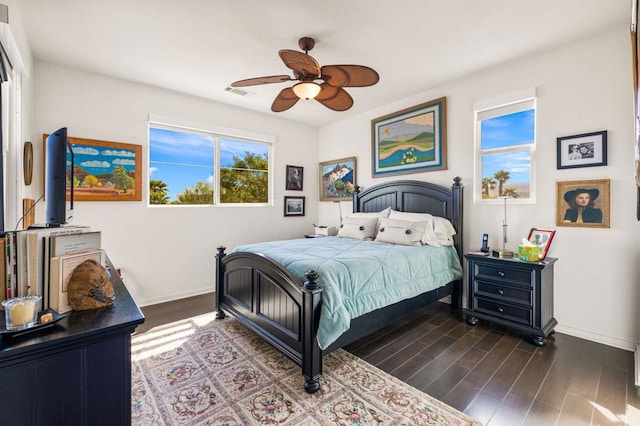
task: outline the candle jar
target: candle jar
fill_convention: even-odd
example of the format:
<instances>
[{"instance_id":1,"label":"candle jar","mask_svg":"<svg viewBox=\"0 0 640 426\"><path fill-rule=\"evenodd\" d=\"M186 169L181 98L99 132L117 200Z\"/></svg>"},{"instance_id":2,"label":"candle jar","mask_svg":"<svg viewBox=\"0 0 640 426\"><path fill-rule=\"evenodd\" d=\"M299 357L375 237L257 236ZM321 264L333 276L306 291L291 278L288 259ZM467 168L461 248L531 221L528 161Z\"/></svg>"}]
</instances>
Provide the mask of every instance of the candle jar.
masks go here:
<instances>
[{"instance_id":1,"label":"candle jar","mask_svg":"<svg viewBox=\"0 0 640 426\"><path fill-rule=\"evenodd\" d=\"M32 295L32 296L13 298L2 301L2 304L5 310L5 317L6 329L10 331L22 330L33 326L37 323L38 305L41 299L41 296Z\"/></svg>"}]
</instances>

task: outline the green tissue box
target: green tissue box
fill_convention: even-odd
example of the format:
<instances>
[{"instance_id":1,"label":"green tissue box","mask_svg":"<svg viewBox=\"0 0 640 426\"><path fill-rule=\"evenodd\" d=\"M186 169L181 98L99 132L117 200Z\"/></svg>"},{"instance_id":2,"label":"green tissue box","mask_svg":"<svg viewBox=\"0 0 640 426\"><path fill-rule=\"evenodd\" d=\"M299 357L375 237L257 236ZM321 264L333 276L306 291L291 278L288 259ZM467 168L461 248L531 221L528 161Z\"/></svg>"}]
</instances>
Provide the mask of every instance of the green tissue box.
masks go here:
<instances>
[{"instance_id":1,"label":"green tissue box","mask_svg":"<svg viewBox=\"0 0 640 426\"><path fill-rule=\"evenodd\" d=\"M518 248L518 257L521 261L530 262L540 262L540 246L529 246L519 245Z\"/></svg>"}]
</instances>

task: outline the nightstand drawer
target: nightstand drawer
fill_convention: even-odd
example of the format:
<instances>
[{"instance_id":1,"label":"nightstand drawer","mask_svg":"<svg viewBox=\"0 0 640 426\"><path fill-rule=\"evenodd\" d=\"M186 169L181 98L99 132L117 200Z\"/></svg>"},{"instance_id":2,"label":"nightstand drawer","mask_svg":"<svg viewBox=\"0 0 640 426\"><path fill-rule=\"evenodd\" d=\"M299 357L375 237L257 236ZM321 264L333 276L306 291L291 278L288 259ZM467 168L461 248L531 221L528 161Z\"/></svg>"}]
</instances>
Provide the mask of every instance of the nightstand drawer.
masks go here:
<instances>
[{"instance_id":1,"label":"nightstand drawer","mask_svg":"<svg viewBox=\"0 0 640 426\"><path fill-rule=\"evenodd\" d=\"M477 264L477 269L475 275L476 277L504 281L509 281L517 284L521 283L530 287L532 278L531 271L523 269L498 266L498 267L490 265Z\"/></svg>"},{"instance_id":2,"label":"nightstand drawer","mask_svg":"<svg viewBox=\"0 0 640 426\"><path fill-rule=\"evenodd\" d=\"M476 280L474 293L479 296L487 296L495 299L523 304L528 307L532 307L532 290L519 287L514 287L507 285Z\"/></svg>"},{"instance_id":3,"label":"nightstand drawer","mask_svg":"<svg viewBox=\"0 0 640 426\"><path fill-rule=\"evenodd\" d=\"M500 303L492 300L476 297L474 300L474 310L488 314L497 317L501 317L509 320L527 325L532 325L532 309L516 307L508 304Z\"/></svg>"}]
</instances>

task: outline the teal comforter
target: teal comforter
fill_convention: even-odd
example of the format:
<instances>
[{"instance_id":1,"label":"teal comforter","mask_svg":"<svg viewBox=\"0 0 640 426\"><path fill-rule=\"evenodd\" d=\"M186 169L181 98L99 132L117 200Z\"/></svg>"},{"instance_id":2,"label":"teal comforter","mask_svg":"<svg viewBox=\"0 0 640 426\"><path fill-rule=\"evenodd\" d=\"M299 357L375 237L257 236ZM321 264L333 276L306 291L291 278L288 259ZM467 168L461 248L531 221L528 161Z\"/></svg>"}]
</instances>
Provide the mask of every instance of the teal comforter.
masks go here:
<instances>
[{"instance_id":1,"label":"teal comforter","mask_svg":"<svg viewBox=\"0 0 640 426\"><path fill-rule=\"evenodd\" d=\"M320 348L325 349L349 328L351 319L380 308L437 288L462 277L462 268L455 249L451 246L435 247L428 246L414 247L370 241L362 241L348 238L325 237L319 238L265 242L236 247L234 251L259 253L279 263L304 282L306 271L315 270L320 274L319 282L323 290L320 324L317 337Z\"/></svg>"}]
</instances>

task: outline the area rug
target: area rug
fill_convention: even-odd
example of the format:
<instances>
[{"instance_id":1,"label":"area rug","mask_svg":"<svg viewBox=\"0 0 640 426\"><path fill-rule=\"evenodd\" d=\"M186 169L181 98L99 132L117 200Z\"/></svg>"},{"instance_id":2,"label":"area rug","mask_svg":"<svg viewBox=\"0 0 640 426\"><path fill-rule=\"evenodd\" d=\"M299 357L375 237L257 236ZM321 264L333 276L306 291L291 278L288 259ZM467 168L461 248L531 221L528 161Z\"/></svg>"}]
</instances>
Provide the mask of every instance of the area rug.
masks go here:
<instances>
[{"instance_id":1,"label":"area rug","mask_svg":"<svg viewBox=\"0 0 640 426\"><path fill-rule=\"evenodd\" d=\"M320 390L314 394L304 392L300 368L234 319L216 320L210 314L172 323L132 337L132 425L382 425L480 425L480 423L342 350L325 355Z\"/></svg>"}]
</instances>

